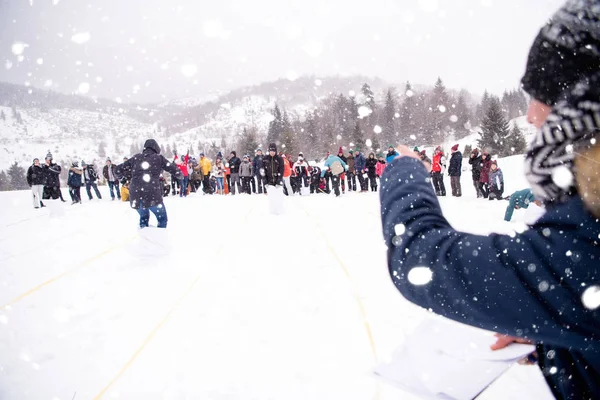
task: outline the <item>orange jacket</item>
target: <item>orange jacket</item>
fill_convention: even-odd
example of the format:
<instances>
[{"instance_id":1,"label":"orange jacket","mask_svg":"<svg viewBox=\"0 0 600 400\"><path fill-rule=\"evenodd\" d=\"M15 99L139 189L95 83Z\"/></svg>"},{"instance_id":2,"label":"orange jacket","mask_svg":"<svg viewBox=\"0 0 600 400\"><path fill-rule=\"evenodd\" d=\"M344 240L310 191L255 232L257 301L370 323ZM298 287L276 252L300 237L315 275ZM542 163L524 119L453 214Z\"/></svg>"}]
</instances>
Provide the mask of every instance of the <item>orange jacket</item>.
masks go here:
<instances>
[{"instance_id":1,"label":"orange jacket","mask_svg":"<svg viewBox=\"0 0 600 400\"><path fill-rule=\"evenodd\" d=\"M289 160L286 159L288 158L282 158L284 162L284 172L283 177L290 177L292 172Z\"/></svg>"}]
</instances>

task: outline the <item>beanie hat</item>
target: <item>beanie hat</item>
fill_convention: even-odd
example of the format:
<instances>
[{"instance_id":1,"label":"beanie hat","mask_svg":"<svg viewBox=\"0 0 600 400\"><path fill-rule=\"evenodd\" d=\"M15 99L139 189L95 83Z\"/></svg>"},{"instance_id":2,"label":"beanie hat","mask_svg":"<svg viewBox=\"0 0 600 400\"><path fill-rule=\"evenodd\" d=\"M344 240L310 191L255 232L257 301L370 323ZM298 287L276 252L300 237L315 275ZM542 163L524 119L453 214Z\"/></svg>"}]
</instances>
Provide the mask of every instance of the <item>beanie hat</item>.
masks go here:
<instances>
[{"instance_id":1,"label":"beanie hat","mask_svg":"<svg viewBox=\"0 0 600 400\"><path fill-rule=\"evenodd\" d=\"M269 152L272 151L277 152L277 147L276 143L270 143L268 148Z\"/></svg>"},{"instance_id":2,"label":"beanie hat","mask_svg":"<svg viewBox=\"0 0 600 400\"><path fill-rule=\"evenodd\" d=\"M237 157L237 155L236 151L231 151L230 154L233 154L234 157Z\"/></svg>"},{"instance_id":3,"label":"beanie hat","mask_svg":"<svg viewBox=\"0 0 600 400\"><path fill-rule=\"evenodd\" d=\"M200 154L201 158L203 156L205 156L205 154L206 153L202 152Z\"/></svg>"},{"instance_id":4,"label":"beanie hat","mask_svg":"<svg viewBox=\"0 0 600 400\"><path fill-rule=\"evenodd\" d=\"M338 152L338 154L343 153L343 149L342 146L340 146Z\"/></svg>"},{"instance_id":5,"label":"beanie hat","mask_svg":"<svg viewBox=\"0 0 600 400\"><path fill-rule=\"evenodd\" d=\"M48 152L45 158L47 160L52 160L53 158L51 153L49 152Z\"/></svg>"},{"instance_id":6,"label":"beanie hat","mask_svg":"<svg viewBox=\"0 0 600 400\"><path fill-rule=\"evenodd\" d=\"M255 151L258 152L258 151L262 152L262 150L263 149L259 148Z\"/></svg>"},{"instance_id":7,"label":"beanie hat","mask_svg":"<svg viewBox=\"0 0 600 400\"><path fill-rule=\"evenodd\" d=\"M394 149L394 146L390 144L388 147L389 148Z\"/></svg>"},{"instance_id":8,"label":"beanie hat","mask_svg":"<svg viewBox=\"0 0 600 400\"><path fill-rule=\"evenodd\" d=\"M498 160L492 160L491 163L491 165L494 165L498 166L497 161Z\"/></svg>"},{"instance_id":9,"label":"beanie hat","mask_svg":"<svg viewBox=\"0 0 600 400\"><path fill-rule=\"evenodd\" d=\"M600 69L600 22L598 18L598 11L589 2L581 1L568 1L539 32L530 50L526 70L521 82L524 90L535 99L548 105L552 106L583 77L589 76Z\"/></svg>"},{"instance_id":10,"label":"beanie hat","mask_svg":"<svg viewBox=\"0 0 600 400\"><path fill-rule=\"evenodd\" d=\"M457 151L459 146L458 144L454 144L456 145L452 146L451 150L453 151Z\"/></svg>"},{"instance_id":11,"label":"beanie hat","mask_svg":"<svg viewBox=\"0 0 600 400\"><path fill-rule=\"evenodd\" d=\"M353 154L355 152L353 150L349 150L349 154Z\"/></svg>"},{"instance_id":12,"label":"beanie hat","mask_svg":"<svg viewBox=\"0 0 600 400\"><path fill-rule=\"evenodd\" d=\"M475 147L472 151L473 154L477 155L479 152L480 151L476 148Z\"/></svg>"},{"instance_id":13,"label":"beanie hat","mask_svg":"<svg viewBox=\"0 0 600 400\"><path fill-rule=\"evenodd\" d=\"M437 146L435 149L435 151L442 151L441 146Z\"/></svg>"},{"instance_id":14,"label":"beanie hat","mask_svg":"<svg viewBox=\"0 0 600 400\"><path fill-rule=\"evenodd\" d=\"M78 161L73 161L72 163L72 167L78 167L79 165Z\"/></svg>"},{"instance_id":15,"label":"beanie hat","mask_svg":"<svg viewBox=\"0 0 600 400\"><path fill-rule=\"evenodd\" d=\"M413 149L414 152L419 153L420 153L420 151L418 147L416 145Z\"/></svg>"},{"instance_id":16,"label":"beanie hat","mask_svg":"<svg viewBox=\"0 0 600 400\"><path fill-rule=\"evenodd\" d=\"M301 152L297 155L303 157L304 156L302 152Z\"/></svg>"},{"instance_id":17,"label":"beanie hat","mask_svg":"<svg viewBox=\"0 0 600 400\"><path fill-rule=\"evenodd\" d=\"M82 166L86 166L87 165L83 159L81 162Z\"/></svg>"},{"instance_id":18,"label":"beanie hat","mask_svg":"<svg viewBox=\"0 0 600 400\"><path fill-rule=\"evenodd\" d=\"M426 150L423 150L419 153L423 156L426 156Z\"/></svg>"},{"instance_id":19,"label":"beanie hat","mask_svg":"<svg viewBox=\"0 0 600 400\"><path fill-rule=\"evenodd\" d=\"M34 158L33 161L34 164L36 162L34 161L39 161L39 159L38 158Z\"/></svg>"},{"instance_id":20,"label":"beanie hat","mask_svg":"<svg viewBox=\"0 0 600 400\"><path fill-rule=\"evenodd\" d=\"M107 162L111 162L111 159L109 158L106 159Z\"/></svg>"}]
</instances>

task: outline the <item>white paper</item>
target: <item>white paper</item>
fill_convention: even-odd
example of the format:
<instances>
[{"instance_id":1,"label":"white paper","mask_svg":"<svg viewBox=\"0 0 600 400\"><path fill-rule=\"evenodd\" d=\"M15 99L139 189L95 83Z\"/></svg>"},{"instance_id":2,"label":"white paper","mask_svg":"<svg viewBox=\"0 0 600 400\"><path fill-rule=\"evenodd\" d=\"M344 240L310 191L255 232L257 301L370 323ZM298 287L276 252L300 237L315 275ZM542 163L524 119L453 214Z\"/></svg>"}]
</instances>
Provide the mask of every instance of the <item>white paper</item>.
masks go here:
<instances>
[{"instance_id":1,"label":"white paper","mask_svg":"<svg viewBox=\"0 0 600 400\"><path fill-rule=\"evenodd\" d=\"M438 317L432 317L425 320L394 353L390 363L383 363L376 367L375 373L389 383L415 394L424 399L444 399L469 400L474 398L486 388L514 363L535 350L533 345L513 344L502 350L492 351L489 346L495 342L493 333L461 324Z\"/></svg>"}]
</instances>

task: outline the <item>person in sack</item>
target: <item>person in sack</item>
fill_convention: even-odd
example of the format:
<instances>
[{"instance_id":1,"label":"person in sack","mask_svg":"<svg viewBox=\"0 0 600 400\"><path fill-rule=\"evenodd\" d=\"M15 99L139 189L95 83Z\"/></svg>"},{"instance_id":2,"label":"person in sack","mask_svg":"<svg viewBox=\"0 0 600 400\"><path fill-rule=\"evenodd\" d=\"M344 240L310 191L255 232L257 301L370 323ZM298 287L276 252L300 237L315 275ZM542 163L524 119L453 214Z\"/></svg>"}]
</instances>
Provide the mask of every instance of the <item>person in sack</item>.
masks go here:
<instances>
[{"instance_id":1,"label":"person in sack","mask_svg":"<svg viewBox=\"0 0 600 400\"><path fill-rule=\"evenodd\" d=\"M600 154L600 1L590 1L568 1L540 31L530 51L522 87L531 97L527 119L539 129L530 145L525 160L525 173L536 199L545 203L546 211L527 231L510 235L492 234L484 236L458 232L448 223L430 186L425 182L428 172L421 161L405 151L386 168L381 191L382 228L388 251L388 266L391 279L403 296L417 305L456 321L502 334L492 349L499 349L518 341L530 342L536 345L537 363L555 399L600 399L600 257L600 181L597 176ZM411 284L411 271L416 267L429 269L432 277L425 285Z\"/></svg>"},{"instance_id":2,"label":"person in sack","mask_svg":"<svg viewBox=\"0 0 600 400\"><path fill-rule=\"evenodd\" d=\"M69 188L69 193L72 200L72 205L82 203L80 190L83 184L82 175L83 177L83 170L79 166L77 161L74 161L70 169L69 170L67 184Z\"/></svg>"},{"instance_id":3,"label":"person in sack","mask_svg":"<svg viewBox=\"0 0 600 400\"><path fill-rule=\"evenodd\" d=\"M203 151L200 156L199 164L202 170L203 184L203 192L206 194L212 194L214 191L210 184L210 179L212 166L210 160L204 155Z\"/></svg>"},{"instance_id":4,"label":"person in sack","mask_svg":"<svg viewBox=\"0 0 600 400\"><path fill-rule=\"evenodd\" d=\"M162 171L170 172L172 179L183 180L183 174L179 168L175 163L170 162L160 154L160 147L154 139L148 139L145 143L142 153L136 154L124 163L117 166L116 172L119 177L123 175L127 170L131 170L131 180L129 188L130 205L137 211L140 217L139 225L141 229L149 226L150 211L154 214L158 223L158 228L166 228L168 220L166 208L163 201L162 185L160 179Z\"/></svg>"},{"instance_id":5,"label":"person in sack","mask_svg":"<svg viewBox=\"0 0 600 400\"><path fill-rule=\"evenodd\" d=\"M28 185L30 186L32 190L33 204L36 209L44 207L42 200L43 196L43 190L45 182L45 174L43 169L38 158L35 158L32 165L29 168L26 176Z\"/></svg>"},{"instance_id":6,"label":"person in sack","mask_svg":"<svg viewBox=\"0 0 600 400\"><path fill-rule=\"evenodd\" d=\"M335 192L336 197L340 197L340 178L341 174L345 172L348 168L346 163L338 157L334 155L330 154L326 160L323 168L321 172L321 178L325 177L326 172L329 172L331 177L333 191Z\"/></svg>"},{"instance_id":7,"label":"person in sack","mask_svg":"<svg viewBox=\"0 0 600 400\"><path fill-rule=\"evenodd\" d=\"M384 155L379 155L378 160L378 162L376 166L376 173L378 180L382 175L384 170L387 164L386 159L382 156Z\"/></svg>"},{"instance_id":8,"label":"person in sack","mask_svg":"<svg viewBox=\"0 0 600 400\"><path fill-rule=\"evenodd\" d=\"M266 186L281 186L283 183L284 166L281 157L277 153L277 147L275 143L270 143L268 148L269 154L263 157L263 170L265 182Z\"/></svg>"},{"instance_id":9,"label":"person in sack","mask_svg":"<svg viewBox=\"0 0 600 400\"><path fill-rule=\"evenodd\" d=\"M111 198L114 202L115 198L115 194L113 190L116 192L116 197L120 200L119 180L117 178L115 172L116 166L112 163L110 158L107 157L106 164L103 169L103 175L108 183Z\"/></svg>"},{"instance_id":10,"label":"person in sack","mask_svg":"<svg viewBox=\"0 0 600 400\"><path fill-rule=\"evenodd\" d=\"M489 183L490 191L488 198L490 200L503 200L504 184L503 174L500 168L498 168L497 161L493 160L490 165Z\"/></svg>"},{"instance_id":11,"label":"person in sack","mask_svg":"<svg viewBox=\"0 0 600 400\"><path fill-rule=\"evenodd\" d=\"M84 180L89 200L93 200L91 189L93 188L96 195L98 199L102 199L101 195L96 182L98 180L98 176L94 165L87 165L82 159L81 166L82 164L83 174Z\"/></svg>"}]
</instances>

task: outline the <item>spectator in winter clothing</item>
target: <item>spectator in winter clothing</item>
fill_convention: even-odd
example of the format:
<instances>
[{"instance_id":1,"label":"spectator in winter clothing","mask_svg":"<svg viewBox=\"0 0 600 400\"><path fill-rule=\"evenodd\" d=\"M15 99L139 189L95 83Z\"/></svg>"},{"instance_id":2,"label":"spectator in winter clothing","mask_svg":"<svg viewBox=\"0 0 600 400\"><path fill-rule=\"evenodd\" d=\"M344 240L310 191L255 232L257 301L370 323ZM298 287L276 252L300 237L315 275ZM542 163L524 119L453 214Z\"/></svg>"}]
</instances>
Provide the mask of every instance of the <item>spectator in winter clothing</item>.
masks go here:
<instances>
[{"instance_id":1,"label":"spectator in winter clothing","mask_svg":"<svg viewBox=\"0 0 600 400\"><path fill-rule=\"evenodd\" d=\"M235 196L236 188L236 184L238 188L238 191L242 192L240 180L239 169L241 164L241 160L237 156L235 150L230 153L229 165L231 178L230 179L231 184L229 188L231 194Z\"/></svg>"},{"instance_id":2,"label":"spectator in winter clothing","mask_svg":"<svg viewBox=\"0 0 600 400\"><path fill-rule=\"evenodd\" d=\"M72 205L79 203L82 203L80 190L82 185L82 177L83 173L82 169L80 169L77 161L74 161L69 171L67 184L69 188L69 193L72 200Z\"/></svg>"},{"instance_id":3,"label":"spectator in winter clothing","mask_svg":"<svg viewBox=\"0 0 600 400\"><path fill-rule=\"evenodd\" d=\"M345 172L340 175L340 180L342 192L344 195L345 191L345 182L346 174ZM338 153L338 158L340 158L343 162L347 164L347 158L344 156L343 149L340 145Z\"/></svg>"},{"instance_id":4,"label":"spectator in winter clothing","mask_svg":"<svg viewBox=\"0 0 600 400\"><path fill-rule=\"evenodd\" d=\"M445 187L443 180L443 175L445 171L446 164L446 160L440 146L435 149L432 162L432 166L431 175L436 194L436 195L441 196L446 196L446 192Z\"/></svg>"},{"instance_id":5,"label":"spectator in winter clothing","mask_svg":"<svg viewBox=\"0 0 600 400\"><path fill-rule=\"evenodd\" d=\"M61 167L53 162L52 155L51 153L48 153L45 160L45 163L42 168L44 173L44 178L43 199L53 199L55 200L60 198L63 202L60 187L60 179Z\"/></svg>"},{"instance_id":6,"label":"spectator in winter clothing","mask_svg":"<svg viewBox=\"0 0 600 400\"><path fill-rule=\"evenodd\" d=\"M281 158L277 153L277 148L275 143L269 143L269 154L263 158L263 170L265 181L266 186L281 186L283 182L284 167L283 162Z\"/></svg>"},{"instance_id":7,"label":"spectator in winter clothing","mask_svg":"<svg viewBox=\"0 0 600 400\"><path fill-rule=\"evenodd\" d=\"M541 206L541 202L535 200L535 197L531 189L522 189L524 190L517 191L512 194L509 199L509 204L506 210L504 220L507 221L511 221L513 215L514 209L527 209L531 203L537 203Z\"/></svg>"},{"instance_id":8,"label":"spectator in winter clothing","mask_svg":"<svg viewBox=\"0 0 600 400\"><path fill-rule=\"evenodd\" d=\"M284 189L287 195L290 196L293 194L293 191L291 183L292 168L291 167L290 162L285 154L281 156L284 164L284 173L283 177Z\"/></svg>"},{"instance_id":9,"label":"spectator in winter clothing","mask_svg":"<svg viewBox=\"0 0 600 400\"><path fill-rule=\"evenodd\" d=\"M212 190L210 184L210 174L212 166L210 160L205 157L204 153L200 153L200 159L199 164L201 168L202 172L203 180L203 189L204 193L208 194L212 194Z\"/></svg>"},{"instance_id":10,"label":"spectator in winter clothing","mask_svg":"<svg viewBox=\"0 0 600 400\"><path fill-rule=\"evenodd\" d=\"M390 145L388 149L388 152L386 156L386 163L388 163L390 162L398 156L398 153L397 153L392 145Z\"/></svg>"},{"instance_id":11,"label":"spectator in winter clothing","mask_svg":"<svg viewBox=\"0 0 600 400\"><path fill-rule=\"evenodd\" d=\"M167 211L163 203L162 186L159 178L163 170L172 174L172 179L183 180L183 174L176 164L169 161L160 155L160 147L154 139L149 139L145 142L143 151L117 167L117 175L121 176L125 171L130 170L132 175L129 191L131 207L137 210L140 216L140 228L144 228L149 226L150 211L154 214L158 222L158 228L166 228L168 220Z\"/></svg>"},{"instance_id":12,"label":"spectator in winter clothing","mask_svg":"<svg viewBox=\"0 0 600 400\"><path fill-rule=\"evenodd\" d=\"M432 162L426 154L426 150L422 150L419 154L418 157L423 161L426 166L428 165L428 170L430 170L432 165Z\"/></svg>"},{"instance_id":13,"label":"spectator in winter clothing","mask_svg":"<svg viewBox=\"0 0 600 400\"><path fill-rule=\"evenodd\" d=\"M321 170L315 163L315 165L310 173L311 174L310 193L312 194L318 191L321 180Z\"/></svg>"},{"instance_id":14,"label":"spectator in winter clothing","mask_svg":"<svg viewBox=\"0 0 600 400\"><path fill-rule=\"evenodd\" d=\"M89 200L93 200L91 189L93 188L96 195L98 199L102 199L101 195L98 189L96 182L98 180L98 176L95 169L94 165L87 165L83 159L81 163L83 171L83 175Z\"/></svg>"},{"instance_id":15,"label":"spectator in winter clothing","mask_svg":"<svg viewBox=\"0 0 600 400\"><path fill-rule=\"evenodd\" d=\"M32 191L33 199L33 204L36 209L44 206L42 202L43 194L43 190L46 179L44 170L40 164L39 158L35 158L32 165L29 168L27 172L27 184L31 187Z\"/></svg>"},{"instance_id":16,"label":"spectator in winter clothing","mask_svg":"<svg viewBox=\"0 0 600 400\"><path fill-rule=\"evenodd\" d=\"M116 191L116 196L120 201L121 197L119 187L119 181L116 176L115 172L116 166L112 164L110 158L108 158L105 165L103 169L103 177L107 180L110 192L111 197L114 202L115 198L115 195L112 190Z\"/></svg>"},{"instance_id":17,"label":"spectator in winter clothing","mask_svg":"<svg viewBox=\"0 0 600 400\"><path fill-rule=\"evenodd\" d=\"M130 181L131 177L131 171L125 171L123 176L120 181L121 185L123 186ZM127 157L123 157L123 163L125 163L128 159Z\"/></svg>"},{"instance_id":18,"label":"spectator in winter clothing","mask_svg":"<svg viewBox=\"0 0 600 400\"><path fill-rule=\"evenodd\" d=\"M362 192L367 192L368 181L365 179L364 174L366 166L366 160L364 156L359 149L356 149L355 156L355 172L358 178L359 184Z\"/></svg>"},{"instance_id":19,"label":"spectator in winter clothing","mask_svg":"<svg viewBox=\"0 0 600 400\"><path fill-rule=\"evenodd\" d=\"M600 161L600 119L596 118L600 104L600 25L597 1L569 1L541 30L530 52L522 88L532 96L527 119L541 129L532 142L525 160L526 172L536 198L546 203L546 212L528 231L510 236L492 234L488 236L469 235L454 231L443 216L439 205L421 182L425 173L418 161L402 157L386 170L387 183L382 193L382 219L385 238L389 249L388 264L395 284L405 297L421 306L460 322L505 334L493 348L501 348L519 338L536 343L537 362L553 395L558 399L600 399L600 334L598 294L600 277L600 190L597 172ZM413 266L430 266L434 278L426 285L418 286L408 283L407 273ZM566 182L552 179L557 168L575 178ZM396 239L394 227L402 223L405 234Z\"/></svg>"},{"instance_id":20,"label":"spectator in winter clothing","mask_svg":"<svg viewBox=\"0 0 600 400\"><path fill-rule=\"evenodd\" d=\"M225 166L220 158L217 158L215 165L213 167L213 175L216 179L216 189L218 194L220 195L224 195L224 186L225 170Z\"/></svg>"},{"instance_id":21,"label":"spectator in winter clothing","mask_svg":"<svg viewBox=\"0 0 600 400\"><path fill-rule=\"evenodd\" d=\"M489 187L489 174L491 166L491 161L487 152L483 152L481 157L480 170L479 188L484 198L488 198L490 192Z\"/></svg>"},{"instance_id":22,"label":"spectator in winter clothing","mask_svg":"<svg viewBox=\"0 0 600 400\"><path fill-rule=\"evenodd\" d=\"M472 150L469 160L469 163L472 167L472 176L473 184L475 188L477 194L477 198L483 197L483 193L481 192L480 185L480 176L482 165L482 156L479 155L479 150L476 148Z\"/></svg>"},{"instance_id":23,"label":"spectator in winter clothing","mask_svg":"<svg viewBox=\"0 0 600 400\"><path fill-rule=\"evenodd\" d=\"M249 160L249 156L244 154L243 160L240 165L239 170L239 174L241 178L242 182L242 188L241 192L244 193L251 194L251 187L250 182L252 181L253 177L252 163Z\"/></svg>"},{"instance_id":24,"label":"spectator in winter clothing","mask_svg":"<svg viewBox=\"0 0 600 400\"><path fill-rule=\"evenodd\" d=\"M188 166L189 158L189 154L186 154L181 160L176 153L175 155L175 162L177 166L181 172L183 177L181 180L181 187L179 193L180 197L187 197L189 181L189 171Z\"/></svg>"},{"instance_id":25,"label":"spectator in winter clothing","mask_svg":"<svg viewBox=\"0 0 600 400\"><path fill-rule=\"evenodd\" d=\"M458 143L451 148L452 155L450 159L448 171L451 181L452 195L456 197L461 197L462 193L460 180L462 168L462 153L458 149Z\"/></svg>"},{"instance_id":26,"label":"spectator in winter clothing","mask_svg":"<svg viewBox=\"0 0 600 400\"><path fill-rule=\"evenodd\" d=\"M323 170L321 172L321 178L324 178L326 171L330 173L332 181L332 186L335 193L336 197L340 197L340 190L339 186L340 180L340 175L348 168L346 163L338 157L333 155L329 155L324 164Z\"/></svg>"},{"instance_id":27,"label":"spectator in winter clothing","mask_svg":"<svg viewBox=\"0 0 600 400\"><path fill-rule=\"evenodd\" d=\"M376 168L376 174L379 179L382 175L385 168L387 164L385 159L384 159L383 155L380 155L378 159L378 162Z\"/></svg>"},{"instance_id":28,"label":"spectator in winter clothing","mask_svg":"<svg viewBox=\"0 0 600 400\"><path fill-rule=\"evenodd\" d=\"M374 153L371 152L366 162L366 168L367 172L368 180L370 183L370 188L373 192L377 191L377 179L376 181L377 175L376 173L377 169L377 160L375 157Z\"/></svg>"},{"instance_id":29,"label":"spectator in winter clothing","mask_svg":"<svg viewBox=\"0 0 600 400\"><path fill-rule=\"evenodd\" d=\"M489 178L489 188L490 186L489 200L503 200L502 196L504 191L504 185L503 174L500 168L498 168L497 161L495 160L491 162Z\"/></svg>"},{"instance_id":30,"label":"spectator in winter clothing","mask_svg":"<svg viewBox=\"0 0 600 400\"><path fill-rule=\"evenodd\" d=\"M264 169L263 162L264 157L261 149L260 148L256 150L256 154L252 162L253 171L255 175L256 179L257 190L259 194L263 193L265 182L265 178L262 170Z\"/></svg>"},{"instance_id":31,"label":"spectator in winter clothing","mask_svg":"<svg viewBox=\"0 0 600 400\"><path fill-rule=\"evenodd\" d=\"M303 153L299 153L297 161L294 165L294 171L296 183L296 187L301 194L303 187L309 187L309 168L308 164L304 159Z\"/></svg>"},{"instance_id":32,"label":"spectator in winter clothing","mask_svg":"<svg viewBox=\"0 0 600 400\"><path fill-rule=\"evenodd\" d=\"M348 190L351 191L356 191L356 181L355 164L355 160L352 149L351 151L350 149L346 162L348 166L348 170L346 173L347 178L348 182Z\"/></svg>"}]
</instances>

